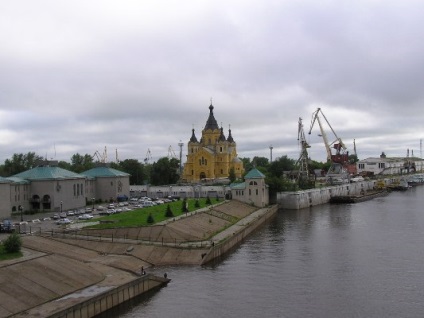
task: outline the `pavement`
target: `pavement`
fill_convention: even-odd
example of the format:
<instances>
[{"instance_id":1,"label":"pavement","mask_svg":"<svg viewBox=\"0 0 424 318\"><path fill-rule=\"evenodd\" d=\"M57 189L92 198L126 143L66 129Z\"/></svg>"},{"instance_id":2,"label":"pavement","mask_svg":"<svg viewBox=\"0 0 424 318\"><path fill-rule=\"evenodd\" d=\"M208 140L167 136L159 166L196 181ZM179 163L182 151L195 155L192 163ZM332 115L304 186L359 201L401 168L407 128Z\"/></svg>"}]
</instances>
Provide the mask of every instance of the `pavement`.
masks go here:
<instances>
[{"instance_id":1,"label":"pavement","mask_svg":"<svg viewBox=\"0 0 424 318\"><path fill-rule=\"evenodd\" d=\"M32 315L42 317L46 316L49 311L67 307L108 288L113 288L139 278L141 266L148 272L150 267L154 266L182 264L195 265L201 264L203 256L209 251L211 244L218 244L267 212L267 209L260 209L235 201L228 201L169 220L160 225L162 229L156 237L157 242L148 242L141 240L129 240L125 242L105 240L89 240L78 238L61 238L38 235L41 231L23 236L23 258L0 262L0 300L0 317L28 317ZM195 237L197 243L201 242L200 247L193 249L193 241L176 244L157 244L162 238L175 239L177 235L181 239ZM147 235L137 231L136 235ZM231 226L235 219L240 220ZM65 297L73 294L76 297Z\"/></svg>"}]
</instances>

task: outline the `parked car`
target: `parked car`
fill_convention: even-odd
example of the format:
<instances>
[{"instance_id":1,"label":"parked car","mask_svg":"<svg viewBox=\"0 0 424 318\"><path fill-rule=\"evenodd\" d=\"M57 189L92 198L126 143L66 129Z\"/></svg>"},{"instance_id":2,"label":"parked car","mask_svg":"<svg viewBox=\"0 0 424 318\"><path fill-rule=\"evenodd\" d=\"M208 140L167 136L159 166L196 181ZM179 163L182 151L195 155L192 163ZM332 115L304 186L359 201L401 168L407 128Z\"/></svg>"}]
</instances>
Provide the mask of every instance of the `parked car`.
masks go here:
<instances>
[{"instance_id":1,"label":"parked car","mask_svg":"<svg viewBox=\"0 0 424 318\"><path fill-rule=\"evenodd\" d=\"M93 218L93 216L88 214L83 214L77 217L79 218L77 219L82 220L88 220Z\"/></svg>"},{"instance_id":2,"label":"parked car","mask_svg":"<svg viewBox=\"0 0 424 318\"><path fill-rule=\"evenodd\" d=\"M60 218L66 218L67 217L67 213L65 212L61 212L60 214Z\"/></svg>"},{"instance_id":3,"label":"parked car","mask_svg":"<svg viewBox=\"0 0 424 318\"><path fill-rule=\"evenodd\" d=\"M11 233L15 231L15 229L14 225L11 220L5 219L0 224L0 232L5 233Z\"/></svg>"},{"instance_id":4,"label":"parked car","mask_svg":"<svg viewBox=\"0 0 424 318\"><path fill-rule=\"evenodd\" d=\"M75 212L73 211L68 211L67 214L67 216L74 216L75 214Z\"/></svg>"},{"instance_id":5,"label":"parked car","mask_svg":"<svg viewBox=\"0 0 424 318\"><path fill-rule=\"evenodd\" d=\"M56 224L61 225L71 224L72 222L71 220L67 218L62 218L64 219L59 219L56 223Z\"/></svg>"},{"instance_id":6,"label":"parked car","mask_svg":"<svg viewBox=\"0 0 424 318\"><path fill-rule=\"evenodd\" d=\"M56 213L56 214L53 215L53 219L56 220L58 220L60 217L60 215Z\"/></svg>"}]
</instances>

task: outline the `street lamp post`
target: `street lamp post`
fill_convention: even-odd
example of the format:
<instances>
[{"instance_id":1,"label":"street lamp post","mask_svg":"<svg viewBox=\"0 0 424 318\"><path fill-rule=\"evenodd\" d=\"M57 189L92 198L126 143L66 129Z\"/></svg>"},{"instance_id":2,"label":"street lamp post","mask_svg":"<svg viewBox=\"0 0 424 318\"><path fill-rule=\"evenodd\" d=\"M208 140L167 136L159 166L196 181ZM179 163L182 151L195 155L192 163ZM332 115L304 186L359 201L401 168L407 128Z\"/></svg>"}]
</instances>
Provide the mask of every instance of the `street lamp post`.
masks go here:
<instances>
[{"instance_id":1,"label":"street lamp post","mask_svg":"<svg viewBox=\"0 0 424 318\"><path fill-rule=\"evenodd\" d=\"M61 201L60 204L60 211L62 214L63 201Z\"/></svg>"},{"instance_id":2,"label":"street lamp post","mask_svg":"<svg viewBox=\"0 0 424 318\"><path fill-rule=\"evenodd\" d=\"M18 207L19 212L20 210L21 218L21 222L23 222L23 208L20 204Z\"/></svg>"},{"instance_id":3,"label":"street lamp post","mask_svg":"<svg viewBox=\"0 0 424 318\"><path fill-rule=\"evenodd\" d=\"M94 213L94 207L95 199L93 196L92 201L92 210Z\"/></svg>"}]
</instances>

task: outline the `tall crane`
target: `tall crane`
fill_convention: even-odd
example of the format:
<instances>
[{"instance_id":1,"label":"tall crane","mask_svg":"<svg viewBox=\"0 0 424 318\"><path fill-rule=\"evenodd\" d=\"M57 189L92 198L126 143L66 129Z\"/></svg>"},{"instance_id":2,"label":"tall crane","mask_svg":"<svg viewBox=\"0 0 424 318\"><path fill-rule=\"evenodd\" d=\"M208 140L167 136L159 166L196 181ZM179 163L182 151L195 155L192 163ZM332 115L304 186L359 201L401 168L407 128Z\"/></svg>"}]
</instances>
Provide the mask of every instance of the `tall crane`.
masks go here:
<instances>
[{"instance_id":1,"label":"tall crane","mask_svg":"<svg viewBox=\"0 0 424 318\"><path fill-rule=\"evenodd\" d=\"M169 159L174 158L176 159L177 157L171 145L168 147L168 157Z\"/></svg>"},{"instance_id":2,"label":"tall crane","mask_svg":"<svg viewBox=\"0 0 424 318\"><path fill-rule=\"evenodd\" d=\"M302 118L299 117L298 126L298 142L301 149L299 157L295 165L299 167L298 169L297 182L301 188L309 187L310 183L314 181L313 180L310 175L308 162L309 160L308 153L307 149L311 146L307 143L303 127Z\"/></svg>"},{"instance_id":3,"label":"tall crane","mask_svg":"<svg viewBox=\"0 0 424 318\"><path fill-rule=\"evenodd\" d=\"M97 161L101 163L107 163L107 150L106 146L105 146L103 154L100 154L98 150L96 150L92 157L93 159L96 158L97 158Z\"/></svg>"},{"instance_id":4,"label":"tall crane","mask_svg":"<svg viewBox=\"0 0 424 318\"><path fill-rule=\"evenodd\" d=\"M323 139L327 154L327 161L332 162L329 170L327 173L327 183L345 183L349 182L349 174L346 168L349 162L348 158L349 154L346 150L346 147L340 137L338 137L336 133L320 108L318 108L312 115L311 124L309 132L310 135L316 121L318 123L320 130L320 135ZM328 141L328 138L323 126L320 116L324 119L334 136L335 140L331 142ZM332 148L335 149L335 154L332 153Z\"/></svg>"},{"instance_id":5,"label":"tall crane","mask_svg":"<svg viewBox=\"0 0 424 318\"><path fill-rule=\"evenodd\" d=\"M151 159L152 159L152 157L150 149L149 148L146 154L146 158L145 156L144 162L145 164L149 164Z\"/></svg>"}]
</instances>

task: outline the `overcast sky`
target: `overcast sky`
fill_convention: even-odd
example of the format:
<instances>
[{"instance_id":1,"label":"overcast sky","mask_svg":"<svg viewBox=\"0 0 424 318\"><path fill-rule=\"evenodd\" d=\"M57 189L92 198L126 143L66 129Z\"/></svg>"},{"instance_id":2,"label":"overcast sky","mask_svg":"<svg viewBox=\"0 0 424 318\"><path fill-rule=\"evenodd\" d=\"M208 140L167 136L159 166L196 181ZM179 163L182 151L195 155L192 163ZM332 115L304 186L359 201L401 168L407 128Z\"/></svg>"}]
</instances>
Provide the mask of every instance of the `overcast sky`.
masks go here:
<instances>
[{"instance_id":1,"label":"overcast sky","mask_svg":"<svg viewBox=\"0 0 424 318\"><path fill-rule=\"evenodd\" d=\"M168 155L170 147L179 158L179 141L183 142L183 163L193 127L199 140L209 113L209 105L212 97L215 118L227 136L230 125L240 157L269 156L271 144L273 159L285 155L293 159L299 158L298 121L302 117L311 159L325 162L326 152L317 124L309 133L312 114L319 106L334 130L352 154L354 138L359 159L375 157L385 152L387 156L406 156L407 150L421 158L420 141L423 137L424 57L424 1L360 0L356 1L213 0L154 0L114 1L0 0L0 164L15 153L35 152L50 159L70 161L72 154L103 154L106 146L109 161L128 159L143 160L150 148L153 161ZM330 142L336 139L323 121Z\"/></svg>"}]
</instances>

